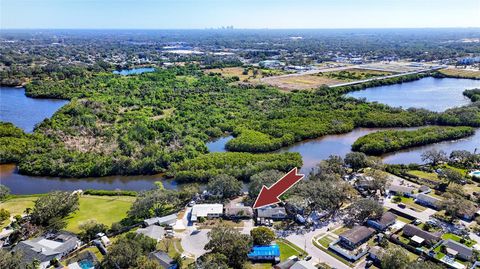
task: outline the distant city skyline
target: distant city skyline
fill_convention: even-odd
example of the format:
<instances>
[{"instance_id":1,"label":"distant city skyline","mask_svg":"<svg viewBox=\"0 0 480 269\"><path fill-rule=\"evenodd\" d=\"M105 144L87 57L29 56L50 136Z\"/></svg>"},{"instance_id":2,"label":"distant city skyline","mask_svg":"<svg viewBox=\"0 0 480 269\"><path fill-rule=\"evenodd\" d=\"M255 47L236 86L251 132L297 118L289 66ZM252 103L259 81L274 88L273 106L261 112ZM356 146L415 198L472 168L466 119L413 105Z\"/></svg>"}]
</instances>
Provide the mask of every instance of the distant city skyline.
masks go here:
<instances>
[{"instance_id":1,"label":"distant city skyline","mask_svg":"<svg viewBox=\"0 0 480 269\"><path fill-rule=\"evenodd\" d=\"M244 0L240 1L226 0L117 0L0 0L0 28L5 29L23 28L30 29L147 29L196 29L215 28L230 26L243 29L264 28L274 29L317 28L329 29L342 28L432 28L455 27L480 27L480 0L335 0Z\"/></svg>"}]
</instances>

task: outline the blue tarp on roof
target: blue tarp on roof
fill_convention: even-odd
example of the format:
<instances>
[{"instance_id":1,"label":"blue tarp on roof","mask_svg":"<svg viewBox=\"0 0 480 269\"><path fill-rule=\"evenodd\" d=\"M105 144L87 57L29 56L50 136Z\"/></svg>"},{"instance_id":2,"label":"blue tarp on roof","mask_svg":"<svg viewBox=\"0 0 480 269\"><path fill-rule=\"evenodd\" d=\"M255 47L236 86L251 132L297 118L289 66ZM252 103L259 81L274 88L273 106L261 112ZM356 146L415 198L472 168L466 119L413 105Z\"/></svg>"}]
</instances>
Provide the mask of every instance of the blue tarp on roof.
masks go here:
<instances>
[{"instance_id":1,"label":"blue tarp on roof","mask_svg":"<svg viewBox=\"0 0 480 269\"><path fill-rule=\"evenodd\" d=\"M251 252L247 256L251 258L256 257L275 256L279 258L280 254L279 246L275 244L276 245L262 246L255 246L253 247Z\"/></svg>"}]
</instances>

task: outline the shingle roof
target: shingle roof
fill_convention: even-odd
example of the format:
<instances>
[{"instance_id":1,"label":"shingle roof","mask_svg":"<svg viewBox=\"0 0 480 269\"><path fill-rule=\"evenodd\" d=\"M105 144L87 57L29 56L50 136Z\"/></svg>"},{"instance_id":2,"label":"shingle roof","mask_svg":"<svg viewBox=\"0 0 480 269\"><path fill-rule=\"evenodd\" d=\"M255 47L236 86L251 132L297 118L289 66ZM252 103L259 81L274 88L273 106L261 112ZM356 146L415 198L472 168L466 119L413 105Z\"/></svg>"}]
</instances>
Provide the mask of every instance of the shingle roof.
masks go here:
<instances>
[{"instance_id":1,"label":"shingle roof","mask_svg":"<svg viewBox=\"0 0 480 269\"><path fill-rule=\"evenodd\" d=\"M413 187L404 186L400 185L395 185L393 184L388 187L388 189L391 191L405 193L412 193L414 189Z\"/></svg>"},{"instance_id":2,"label":"shingle roof","mask_svg":"<svg viewBox=\"0 0 480 269\"><path fill-rule=\"evenodd\" d=\"M21 241L15 246L14 251L19 251L23 253L23 261L30 262L34 260L37 260L41 262L45 262L49 261L53 258L71 251L77 247L79 243L79 239L71 233L62 232L55 235L50 235L39 237L29 240Z\"/></svg>"},{"instance_id":3,"label":"shingle roof","mask_svg":"<svg viewBox=\"0 0 480 269\"><path fill-rule=\"evenodd\" d=\"M156 225L152 225L145 228L141 228L136 231L137 234L142 234L155 240L157 240L157 241L162 239L165 233L165 229L162 227Z\"/></svg>"},{"instance_id":4,"label":"shingle roof","mask_svg":"<svg viewBox=\"0 0 480 269\"><path fill-rule=\"evenodd\" d=\"M441 238L439 234L434 234L423 230L411 224L406 224L403 228L403 232L405 236L411 237L415 236L415 235L424 239L428 241L435 242L439 241Z\"/></svg>"},{"instance_id":5,"label":"shingle roof","mask_svg":"<svg viewBox=\"0 0 480 269\"><path fill-rule=\"evenodd\" d=\"M289 269L317 269L314 265L307 261L303 260L297 262Z\"/></svg>"},{"instance_id":6,"label":"shingle roof","mask_svg":"<svg viewBox=\"0 0 480 269\"><path fill-rule=\"evenodd\" d=\"M262 218L270 218L275 215L279 215L286 216L286 211L284 207L262 207L264 208L259 208L257 211L257 216Z\"/></svg>"},{"instance_id":7,"label":"shingle roof","mask_svg":"<svg viewBox=\"0 0 480 269\"><path fill-rule=\"evenodd\" d=\"M456 251L461 255L467 257L471 257L473 254L473 249L453 240L450 239L443 242L443 244L448 248L452 249Z\"/></svg>"},{"instance_id":8,"label":"shingle roof","mask_svg":"<svg viewBox=\"0 0 480 269\"><path fill-rule=\"evenodd\" d=\"M155 217L147 219L144 220L144 222L147 226L155 224L160 224L158 225L166 224L170 224L176 222L177 216L177 214L173 214L169 215L161 217Z\"/></svg>"},{"instance_id":9,"label":"shingle roof","mask_svg":"<svg viewBox=\"0 0 480 269\"><path fill-rule=\"evenodd\" d=\"M356 226L351 229L339 235L341 237L349 241L354 244L357 244L362 241L371 236L371 235L376 231L372 229L365 226Z\"/></svg>"},{"instance_id":10,"label":"shingle roof","mask_svg":"<svg viewBox=\"0 0 480 269\"><path fill-rule=\"evenodd\" d=\"M390 212L385 212L381 217L379 220L374 220L384 226L389 224L395 221L397 217L396 215Z\"/></svg>"},{"instance_id":11,"label":"shingle roof","mask_svg":"<svg viewBox=\"0 0 480 269\"><path fill-rule=\"evenodd\" d=\"M167 253L160 251L155 251L150 253L149 253L148 257L151 259L155 260L159 263L162 268L169 268L173 263L174 265L174 261L173 259L169 257Z\"/></svg>"},{"instance_id":12,"label":"shingle roof","mask_svg":"<svg viewBox=\"0 0 480 269\"><path fill-rule=\"evenodd\" d=\"M252 207L240 205L231 204L227 204L229 205L225 206L225 215L230 216L235 216L239 215L240 212L243 212L243 215L246 216L251 216L253 215L253 211Z\"/></svg>"},{"instance_id":13,"label":"shingle roof","mask_svg":"<svg viewBox=\"0 0 480 269\"><path fill-rule=\"evenodd\" d=\"M422 193L418 194L416 198L421 201L427 202L435 205L442 201L441 200L441 199L428 195Z\"/></svg>"}]
</instances>

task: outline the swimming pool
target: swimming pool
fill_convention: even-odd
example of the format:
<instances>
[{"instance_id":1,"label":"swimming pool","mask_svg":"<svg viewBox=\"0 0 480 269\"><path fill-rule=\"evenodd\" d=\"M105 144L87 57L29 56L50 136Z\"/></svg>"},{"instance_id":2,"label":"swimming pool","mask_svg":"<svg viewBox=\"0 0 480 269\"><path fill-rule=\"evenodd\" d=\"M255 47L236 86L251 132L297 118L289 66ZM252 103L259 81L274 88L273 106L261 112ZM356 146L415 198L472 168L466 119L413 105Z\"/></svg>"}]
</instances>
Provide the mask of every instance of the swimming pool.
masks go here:
<instances>
[{"instance_id":1,"label":"swimming pool","mask_svg":"<svg viewBox=\"0 0 480 269\"><path fill-rule=\"evenodd\" d=\"M79 265L81 269L91 269L95 268L93 261L86 259L87 260L82 260L78 262L78 266Z\"/></svg>"}]
</instances>

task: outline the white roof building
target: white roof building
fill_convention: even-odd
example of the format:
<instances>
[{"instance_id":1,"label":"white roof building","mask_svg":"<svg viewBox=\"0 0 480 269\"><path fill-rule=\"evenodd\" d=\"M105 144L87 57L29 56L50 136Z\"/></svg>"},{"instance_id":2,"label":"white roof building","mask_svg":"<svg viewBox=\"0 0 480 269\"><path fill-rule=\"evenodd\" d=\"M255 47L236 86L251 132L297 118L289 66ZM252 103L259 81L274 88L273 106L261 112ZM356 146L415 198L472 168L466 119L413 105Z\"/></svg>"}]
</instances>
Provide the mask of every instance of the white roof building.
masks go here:
<instances>
[{"instance_id":1,"label":"white roof building","mask_svg":"<svg viewBox=\"0 0 480 269\"><path fill-rule=\"evenodd\" d=\"M221 204L198 204L194 205L191 211L191 221L197 221L198 217L209 218L216 217L220 217L223 213L223 205Z\"/></svg>"}]
</instances>

